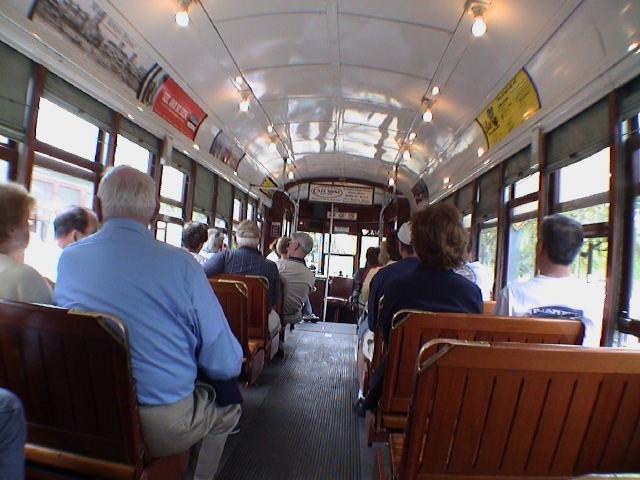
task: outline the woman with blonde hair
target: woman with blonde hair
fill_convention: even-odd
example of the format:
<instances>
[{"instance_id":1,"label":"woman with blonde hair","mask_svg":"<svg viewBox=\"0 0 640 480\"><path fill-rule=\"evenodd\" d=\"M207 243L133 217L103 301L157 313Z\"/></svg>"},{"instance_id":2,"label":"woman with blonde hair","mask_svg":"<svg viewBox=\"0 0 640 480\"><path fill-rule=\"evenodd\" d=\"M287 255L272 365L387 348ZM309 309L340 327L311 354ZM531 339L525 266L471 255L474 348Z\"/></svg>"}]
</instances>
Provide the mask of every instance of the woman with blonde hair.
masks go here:
<instances>
[{"instance_id":1,"label":"woman with blonde hair","mask_svg":"<svg viewBox=\"0 0 640 480\"><path fill-rule=\"evenodd\" d=\"M44 278L31 267L18 260L21 256L29 243L29 220L30 214L35 205L35 200L20 184L4 182L0 184L0 299L32 303L41 303L50 304L52 300L52 293Z\"/></svg>"}]
</instances>

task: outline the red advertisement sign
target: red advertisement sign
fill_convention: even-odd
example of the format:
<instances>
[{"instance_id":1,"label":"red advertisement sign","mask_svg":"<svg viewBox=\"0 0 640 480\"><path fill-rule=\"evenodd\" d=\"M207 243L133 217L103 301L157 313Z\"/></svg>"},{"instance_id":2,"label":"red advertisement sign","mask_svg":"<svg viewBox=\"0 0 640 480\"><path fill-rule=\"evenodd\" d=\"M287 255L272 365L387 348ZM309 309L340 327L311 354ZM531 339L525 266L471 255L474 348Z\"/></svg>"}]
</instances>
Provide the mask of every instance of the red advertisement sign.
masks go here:
<instances>
[{"instance_id":1,"label":"red advertisement sign","mask_svg":"<svg viewBox=\"0 0 640 480\"><path fill-rule=\"evenodd\" d=\"M206 116L205 112L168 76L159 88L153 102L152 110L173 126L183 133L192 140L194 139L198 128Z\"/></svg>"}]
</instances>

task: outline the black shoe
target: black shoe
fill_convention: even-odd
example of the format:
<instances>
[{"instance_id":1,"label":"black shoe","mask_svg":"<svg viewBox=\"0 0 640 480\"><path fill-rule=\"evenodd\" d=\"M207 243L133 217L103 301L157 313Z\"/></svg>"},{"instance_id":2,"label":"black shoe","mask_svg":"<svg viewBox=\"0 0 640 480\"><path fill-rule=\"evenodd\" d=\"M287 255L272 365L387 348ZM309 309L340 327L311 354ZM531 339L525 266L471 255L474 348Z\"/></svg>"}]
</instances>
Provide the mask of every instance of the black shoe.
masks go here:
<instances>
[{"instance_id":1,"label":"black shoe","mask_svg":"<svg viewBox=\"0 0 640 480\"><path fill-rule=\"evenodd\" d=\"M364 404L364 398L359 398L353 405L353 409L356 414L361 417L365 417L366 415L366 410Z\"/></svg>"}]
</instances>

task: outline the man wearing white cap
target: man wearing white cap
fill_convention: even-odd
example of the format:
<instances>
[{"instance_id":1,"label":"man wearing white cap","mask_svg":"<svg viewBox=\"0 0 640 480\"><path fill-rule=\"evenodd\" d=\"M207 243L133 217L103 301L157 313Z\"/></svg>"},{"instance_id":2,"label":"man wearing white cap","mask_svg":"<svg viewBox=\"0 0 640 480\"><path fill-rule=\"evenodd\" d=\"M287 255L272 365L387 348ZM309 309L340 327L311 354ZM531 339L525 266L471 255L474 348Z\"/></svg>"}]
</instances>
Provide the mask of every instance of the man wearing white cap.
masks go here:
<instances>
[{"instance_id":1,"label":"man wearing white cap","mask_svg":"<svg viewBox=\"0 0 640 480\"><path fill-rule=\"evenodd\" d=\"M384 267L374 276L371 282L368 300L368 318L369 329L376 333L379 302L381 297L381 293L383 288L388 281L398 277L412 272L418 264L419 260L415 254L411 242L411 226L409 222L405 222L398 231L399 249L402 260L390 265Z\"/></svg>"},{"instance_id":2,"label":"man wearing white cap","mask_svg":"<svg viewBox=\"0 0 640 480\"><path fill-rule=\"evenodd\" d=\"M218 252L202 265L208 278L216 274L223 273L264 276L269 281L268 295L270 308L273 309L278 301L280 293L280 279L278 269L275 263L263 257L258 248L260 240L260 230L256 223L250 220L244 220L239 225L235 233L237 249ZM280 318L275 311L271 310L269 314L269 330L272 334L280 329Z\"/></svg>"}]
</instances>

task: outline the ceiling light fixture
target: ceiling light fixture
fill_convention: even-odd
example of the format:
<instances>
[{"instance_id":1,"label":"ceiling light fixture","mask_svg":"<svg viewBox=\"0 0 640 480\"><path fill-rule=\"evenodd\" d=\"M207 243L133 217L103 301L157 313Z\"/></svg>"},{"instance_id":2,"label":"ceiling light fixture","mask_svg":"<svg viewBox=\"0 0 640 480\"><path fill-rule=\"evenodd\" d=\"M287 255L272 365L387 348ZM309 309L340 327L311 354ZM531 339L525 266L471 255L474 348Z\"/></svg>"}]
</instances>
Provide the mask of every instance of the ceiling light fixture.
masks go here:
<instances>
[{"instance_id":1,"label":"ceiling light fixture","mask_svg":"<svg viewBox=\"0 0 640 480\"><path fill-rule=\"evenodd\" d=\"M479 147L477 151L477 155L478 157L482 157L484 155L485 151L486 150L482 147Z\"/></svg>"},{"instance_id":2,"label":"ceiling light fixture","mask_svg":"<svg viewBox=\"0 0 640 480\"><path fill-rule=\"evenodd\" d=\"M177 25L181 27L185 27L189 24L190 20L188 10L191 0L179 0L180 7L174 18Z\"/></svg>"},{"instance_id":3,"label":"ceiling light fixture","mask_svg":"<svg viewBox=\"0 0 640 480\"><path fill-rule=\"evenodd\" d=\"M293 171L289 171L288 174L288 178L290 179L294 179L294 173Z\"/></svg>"},{"instance_id":4,"label":"ceiling light fixture","mask_svg":"<svg viewBox=\"0 0 640 480\"><path fill-rule=\"evenodd\" d=\"M268 133L272 133L274 132L274 128L272 124L268 124L266 128Z\"/></svg>"},{"instance_id":5,"label":"ceiling light fixture","mask_svg":"<svg viewBox=\"0 0 640 480\"><path fill-rule=\"evenodd\" d=\"M238 107L240 111L244 112L248 112L250 108L250 104L249 97L248 93L244 93L243 92L241 101L239 103Z\"/></svg>"},{"instance_id":6,"label":"ceiling light fixture","mask_svg":"<svg viewBox=\"0 0 640 480\"><path fill-rule=\"evenodd\" d=\"M486 22L484 18L484 14L487 9L487 5L491 5L491 0L476 0L474 1L470 0L467 4L467 11L474 16L474 20L471 29L472 34L476 37L479 37L485 34L487 30L487 26Z\"/></svg>"},{"instance_id":7,"label":"ceiling light fixture","mask_svg":"<svg viewBox=\"0 0 640 480\"><path fill-rule=\"evenodd\" d=\"M424 112L422 116L423 121L429 123L427 122L431 122L433 119L433 113L430 107L427 107Z\"/></svg>"},{"instance_id":8,"label":"ceiling light fixture","mask_svg":"<svg viewBox=\"0 0 640 480\"><path fill-rule=\"evenodd\" d=\"M434 85L431 91L431 92L433 96L437 96L440 92L440 88L436 85L435 87Z\"/></svg>"},{"instance_id":9,"label":"ceiling light fixture","mask_svg":"<svg viewBox=\"0 0 640 480\"><path fill-rule=\"evenodd\" d=\"M630 44L628 48L628 52L634 52L634 50L637 50L640 46L640 44L637 42L633 42L635 43Z\"/></svg>"},{"instance_id":10,"label":"ceiling light fixture","mask_svg":"<svg viewBox=\"0 0 640 480\"><path fill-rule=\"evenodd\" d=\"M395 185L395 179L393 178L389 178L388 181L388 185L391 186Z\"/></svg>"},{"instance_id":11,"label":"ceiling light fixture","mask_svg":"<svg viewBox=\"0 0 640 480\"><path fill-rule=\"evenodd\" d=\"M200 149L199 145L197 144L193 144L193 148L197 151L201 150Z\"/></svg>"},{"instance_id":12,"label":"ceiling light fixture","mask_svg":"<svg viewBox=\"0 0 640 480\"><path fill-rule=\"evenodd\" d=\"M238 75L235 77L235 81L238 85L242 85L244 82L243 76L242 75Z\"/></svg>"},{"instance_id":13,"label":"ceiling light fixture","mask_svg":"<svg viewBox=\"0 0 640 480\"><path fill-rule=\"evenodd\" d=\"M414 132L411 132L408 137L409 141L413 141L417 136L418 135Z\"/></svg>"},{"instance_id":14,"label":"ceiling light fixture","mask_svg":"<svg viewBox=\"0 0 640 480\"><path fill-rule=\"evenodd\" d=\"M411 153L409 149L403 151L402 156L403 160L407 161L411 159Z\"/></svg>"},{"instance_id":15,"label":"ceiling light fixture","mask_svg":"<svg viewBox=\"0 0 640 480\"><path fill-rule=\"evenodd\" d=\"M443 180L443 184L448 184L450 181L450 177L444 177Z\"/></svg>"}]
</instances>

